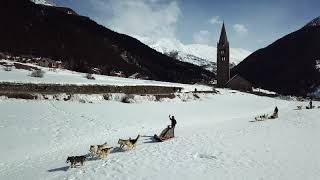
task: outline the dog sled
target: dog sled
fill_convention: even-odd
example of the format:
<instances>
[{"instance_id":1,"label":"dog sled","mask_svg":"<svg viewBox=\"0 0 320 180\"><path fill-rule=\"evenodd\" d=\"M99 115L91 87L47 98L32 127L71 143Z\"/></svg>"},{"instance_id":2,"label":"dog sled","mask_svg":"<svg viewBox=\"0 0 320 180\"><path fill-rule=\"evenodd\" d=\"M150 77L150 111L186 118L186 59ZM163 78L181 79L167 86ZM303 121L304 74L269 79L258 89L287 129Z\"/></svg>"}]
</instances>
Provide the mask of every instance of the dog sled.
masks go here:
<instances>
[{"instance_id":1,"label":"dog sled","mask_svg":"<svg viewBox=\"0 0 320 180\"><path fill-rule=\"evenodd\" d=\"M259 121L263 121L271 119L275 119L278 118L278 113L274 113L270 116L267 114L260 115L255 117L254 119L256 120L251 122L254 122Z\"/></svg>"},{"instance_id":2,"label":"dog sled","mask_svg":"<svg viewBox=\"0 0 320 180\"><path fill-rule=\"evenodd\" d=\"M302 105L296 107L298 108L295 110L309 109L316 109L316 106L310 106L312 107L308 106L300 106ZM319 109L320 107L320 106L318 107Z\"/></svg>"},{"instance_id":3,"label":"dog sled","mask_svg":"<svg viewBox=\"0 0 320 180\"><path fill-rule=\"evenodd\" d=\"M174 128L172 128L169 126L163 130L160 135L155 134L154 137L155 140L159 142L161 142L174 138Z\"/></svg>"},{"instance_id":4,"label":"dog sled","mask_svg":"<svg viewBox=\"0 0 320 180\"><path fill-rule=\"evenodd\" d=\"M269 119L269 118L268 114L264 114L262 115L257 116L253 119L255 119L255 121L264 121Z\"/></svg>"},{"instance_id":5,"label":"dog sled","mask_svg":"<svg viewBox=\"0 0 320 180\"><path fill-rule=\"evenodd\" d=\"M306 109L315 109L317 107L313 106L306 106Z\"/></svg>"}]
</instances>

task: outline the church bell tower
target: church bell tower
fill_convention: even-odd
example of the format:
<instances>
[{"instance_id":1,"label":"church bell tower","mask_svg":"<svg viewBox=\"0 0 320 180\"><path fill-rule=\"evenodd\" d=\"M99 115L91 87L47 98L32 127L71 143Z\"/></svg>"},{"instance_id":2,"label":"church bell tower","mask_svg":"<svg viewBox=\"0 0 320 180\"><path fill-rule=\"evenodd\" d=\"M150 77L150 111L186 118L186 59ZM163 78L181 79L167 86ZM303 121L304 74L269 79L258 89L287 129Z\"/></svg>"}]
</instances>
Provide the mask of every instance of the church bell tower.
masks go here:
<instances>
[{"instance_id":1,"label":"church bell tower","mask_svg":"<svg viewBox=\"0 0 320 180\"><path fill-rule=\"evenodd\" d=\"M229 43L228 41L224 23L223 24L219 41L217 44L217 86L220 88L224 88L227 82L229 81L230 77L229 58Z\"/></svg>"}]
</instances>

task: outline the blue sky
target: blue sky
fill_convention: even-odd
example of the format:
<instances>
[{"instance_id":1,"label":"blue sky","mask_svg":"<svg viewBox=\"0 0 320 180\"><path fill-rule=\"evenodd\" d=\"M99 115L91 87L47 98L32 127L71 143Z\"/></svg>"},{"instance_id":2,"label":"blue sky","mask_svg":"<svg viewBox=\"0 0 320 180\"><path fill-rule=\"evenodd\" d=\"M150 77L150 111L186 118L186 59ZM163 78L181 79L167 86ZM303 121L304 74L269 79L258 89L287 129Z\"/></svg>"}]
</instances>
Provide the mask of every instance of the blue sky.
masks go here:
<instances>
[{"instance_id":1,"label":"blue sky","mask_svg":"<svg viewBox=\"0 0 320 180\"><path fill-rule=\"evenodd\" d=\"M236 48L241 48L253 51L266 46L285 35L299 29L308 22L320 15L320 0L254 0L223 0L219 1L213 0L48 0L57 5L70 7L80 14L87 16L101 24L109 28L122 33L133 35L145 36L155 40L161 38L170 38L175 39L185 44L190 44L197 43L215 46L219 36L222 21L224 21L226 26L230 46Z\"/></svg>"}]
</instances>

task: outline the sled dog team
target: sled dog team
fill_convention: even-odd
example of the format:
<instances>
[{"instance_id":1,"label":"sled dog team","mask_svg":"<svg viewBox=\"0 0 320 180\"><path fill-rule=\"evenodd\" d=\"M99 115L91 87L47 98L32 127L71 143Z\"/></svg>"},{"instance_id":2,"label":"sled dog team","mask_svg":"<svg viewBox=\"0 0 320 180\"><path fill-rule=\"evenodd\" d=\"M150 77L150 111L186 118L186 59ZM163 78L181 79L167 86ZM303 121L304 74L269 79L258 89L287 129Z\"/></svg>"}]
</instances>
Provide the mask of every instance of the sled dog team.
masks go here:
<instances>
[{"instance_id":1,"label":"sled dog team","mask_svg":"<svg viewBox=\"0 0 320 180\"><path fill-rule=\"evenodd\" d=\"M265 114L258 116L255 117L255 121L263 121L269 119L274 119L278 118L278 110L277 106L276 106L272 115L270 116L267 114Z\"/></svg>"},{"instance_id":2,"label":"sled dog team","mask_svg":"<svg viewBox=\"0 0 320 180\"><path fill-rule=\"evenodd\" d=\"M309 105L304 107L307 109L315 109L316 107L316 106L313 105L312 100L310 100ZM302 104L301 106L300 104L298 107L297 105L297 110L302 110L303 108ZM318 108L320 108L320 106L317 107Z\"/></svg>"},{"instance_id":3,"label":"sled dog team","mask_svg":"<svg viewBox=\"0 0 320 180\"><path fill-rule=\"evenodd\" d=\"M89 149L90 155L92 157L100 157L100 159L105 159L111 152L113 148L114 147L108 147L106 142L103 144L99 145L91 145ZM127 146L127 150L130 150L136 147L137 142L140 137L140 135L139 135L134 139L130 139L132 138L126 139L120 139L118 140L118 144L119 144L121 149L122 149L126 146ZM68 156L66 163L71 163L70 167L72 168L77 166L76 165L80 163L82 166L87 157L85 156L70 156L69 158ZM176 118L175 120L174 116L169 115L169 118L171 122L171 126L167 126L174 129L177 123Z\"/></svg>"},{"instance_id":4,"label":"sled dog team","mask_svg":"<svg viewBox=\"0 0 320 180\"><path fill-rule=\"evenodd\" d=\"M105 144L97 145L91 145L89 149L90 155L92 157L98 157L101 159L105 159L111 152L113 148L114 147L108 147L106 142ZM127 146L127 150L130 150L136 147L137 142L140 137L140 135L139 135L134 139L130 139L132 138L126 139L120 139L118 140L118 144L119 144L121 149L122 149L126 146ZM86 156L70 156L69 158L68 156L66 163L71 163L70 166L72 168L76 167L77 164L79 164L82 166L85 160L86 160Z\"/></svg>"}]
</instances>

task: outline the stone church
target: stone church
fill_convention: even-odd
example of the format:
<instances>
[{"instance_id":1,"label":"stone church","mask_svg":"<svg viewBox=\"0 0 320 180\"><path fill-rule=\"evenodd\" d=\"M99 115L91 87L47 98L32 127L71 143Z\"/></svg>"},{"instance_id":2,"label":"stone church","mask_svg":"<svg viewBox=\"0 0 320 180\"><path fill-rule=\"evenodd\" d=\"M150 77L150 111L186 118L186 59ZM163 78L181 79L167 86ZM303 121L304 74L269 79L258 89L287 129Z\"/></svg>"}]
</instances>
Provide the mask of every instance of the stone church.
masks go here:
<instances>
[{"instance_id":1,"label":"stone church","mask_svg":"<svg viewBox=\"0 0 320 180\"><path fill-rule=\"evenodd\" d=\"M239 75L235 75L230 80L230 64L229 60L230 56L229 47L229 43L227 37L227 35L224 23L223 23L220 36L219 41L217 44L217 87L220 88L227 88L244 91L252 91L252 87L251 83Z\"/></svg>"}]
</instances>

